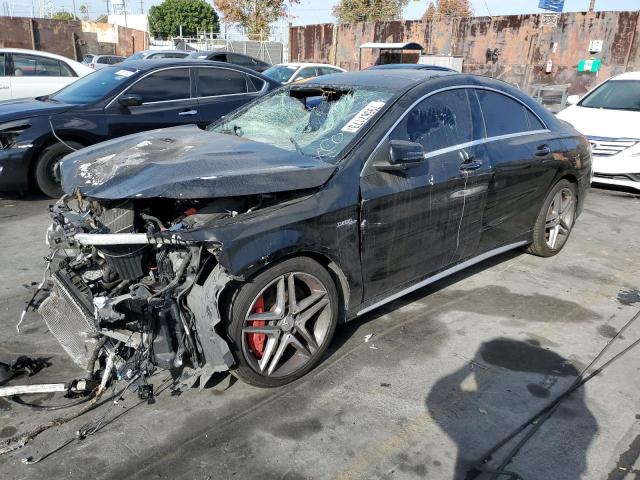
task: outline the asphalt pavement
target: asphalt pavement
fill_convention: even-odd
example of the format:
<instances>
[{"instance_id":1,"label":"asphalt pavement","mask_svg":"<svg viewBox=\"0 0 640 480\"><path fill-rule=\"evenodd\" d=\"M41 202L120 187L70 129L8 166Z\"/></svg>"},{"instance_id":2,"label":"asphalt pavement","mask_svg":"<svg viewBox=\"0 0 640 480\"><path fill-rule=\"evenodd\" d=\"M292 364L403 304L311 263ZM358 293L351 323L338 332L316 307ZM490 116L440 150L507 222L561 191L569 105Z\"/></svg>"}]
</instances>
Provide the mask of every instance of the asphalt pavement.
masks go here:
<instances>
[{"instance_id":1,"label":"asphalt pavement","mask_svg":"<svg viewBox=\"0 0 640 480\"><path fill-rule=\"evenodd\" d=\"M0 479L126 479L130 478L211 479L464 479L479 457L566 389L640 307L640 195L592 188L584 210L563 252L548 260L512 251L411 294L340 328L321 365L294 384L266 391L237 382L222 393L214 388L169 393L164 372L150 380L159 393L154 404L141 403L133 393L41 434L24 448L0 457ZM522 448L507 468L526 479L590 479L629 480L640 477L640 346L569 396ZM81 375L35 313L29 313L19 335L14 326L43 274L48 200L38 197L19 198L0 197L0 362L11 363L18 355L46 358L52 365L33 377L20 379L24 383L62 382ZM75 411L42 411L0 399L0 442L50 419ZM89 422L99 427L94 435L72 443L35 465L23 465L21 458L37 457L74 438L76 430ZM640 320L611 345L607 358L640 337ZM61 404L68 400L49 394L30 398L41 405ZM498 452L488 467L497 465L514 445L514 441Z\"/></svg>"}]
</instances>

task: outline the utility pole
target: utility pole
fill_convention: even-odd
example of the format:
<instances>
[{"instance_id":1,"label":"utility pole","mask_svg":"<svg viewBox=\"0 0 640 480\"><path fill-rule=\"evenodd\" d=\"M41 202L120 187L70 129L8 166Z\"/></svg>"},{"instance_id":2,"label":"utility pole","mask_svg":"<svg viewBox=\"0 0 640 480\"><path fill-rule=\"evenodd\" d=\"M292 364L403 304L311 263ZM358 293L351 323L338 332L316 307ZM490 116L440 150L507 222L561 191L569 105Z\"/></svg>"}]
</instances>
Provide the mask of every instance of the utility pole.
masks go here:
<instances>
[{"instance_id":1,"label":"utility pole","mask_svg":"<svg viewBox=\"0 0 640 480\"><path fill-rule=\"evenodd\" d=\"M77 14L75 0L73 0L73 9L74 19L77 18Z\"/></svg>"},{"instance_id":2,"label":"utility pole","mask_svg":"<svg viewBox=\"0 0 640 480\"><path fill-rule=\"evenodd\" d=\"M140 0L140 14L144 14L144 0Z\"/></svg>"},{"instance_id":3,"label":"utility pole","mask_svg":"<svg viewBox=\"0 0 640 480\"><path fill-rule=\"evenodd\" d=\"M590 0L589 12L593 12L595 9L595 1L597 0Z\"/></svg>"}]
</instances>

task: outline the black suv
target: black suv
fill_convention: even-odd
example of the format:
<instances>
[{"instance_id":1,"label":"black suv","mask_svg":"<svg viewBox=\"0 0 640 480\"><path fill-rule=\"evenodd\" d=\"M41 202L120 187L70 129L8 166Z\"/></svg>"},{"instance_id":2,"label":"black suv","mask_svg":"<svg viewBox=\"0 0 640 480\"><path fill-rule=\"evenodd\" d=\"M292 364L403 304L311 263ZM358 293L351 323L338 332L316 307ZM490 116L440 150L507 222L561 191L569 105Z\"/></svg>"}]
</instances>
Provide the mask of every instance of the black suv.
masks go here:
<instances>
[{"instance_id":1,"label":"black suv","mask_svg":"<svg viewBox=\"0 0 640 480\"><path fill-rule=\"evenodd\" d=\"M197 51L190 54L188 58L203 60L209 60L230 63L248 68L258 72L262 72L271 67L271 64L247 55L226 51Z\"/></svg>"}]
</instances>

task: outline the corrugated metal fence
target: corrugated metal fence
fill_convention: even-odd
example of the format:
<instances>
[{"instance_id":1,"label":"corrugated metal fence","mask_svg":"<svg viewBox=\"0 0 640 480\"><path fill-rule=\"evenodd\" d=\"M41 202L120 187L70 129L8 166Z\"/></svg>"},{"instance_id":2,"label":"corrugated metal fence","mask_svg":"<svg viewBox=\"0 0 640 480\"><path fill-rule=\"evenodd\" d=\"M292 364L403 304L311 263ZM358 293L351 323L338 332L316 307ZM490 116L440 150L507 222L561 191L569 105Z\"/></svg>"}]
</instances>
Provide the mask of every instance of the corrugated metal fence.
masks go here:
<instances>
[{"instance_id":1,"label":"corrugated metal fence","mask_svg":"<svg viewBox=\"0 0 640 480\"><path fill-rule=\"evenodd\" d=\"M463 72L487 75L505 80L529 92L535 84L570 84L570 93L583 93L595 84L614 74L630 70L640 70L640 11L616 12L565 13L557 16L557 25L545 26L543 15L534 14L526 15L443 19L430 22L402 21L311 25L290 28L290 56L292 61L310 61L331 63L350 70L358 70L358 46L367 42L397 42L414 41L423 45L425 54L462 56L464 60ZM591 40L603 40L602 50L593 56L602 60L602 67L599 73L578 73L577 68L578 60L592 58L588 49ZM363 53L363 68L379 61L379 51L366 49ZM545 72L549 59L553 64L551 73ZM497 50L497 56L488 54Z\"/></svg>"}]
</instances>

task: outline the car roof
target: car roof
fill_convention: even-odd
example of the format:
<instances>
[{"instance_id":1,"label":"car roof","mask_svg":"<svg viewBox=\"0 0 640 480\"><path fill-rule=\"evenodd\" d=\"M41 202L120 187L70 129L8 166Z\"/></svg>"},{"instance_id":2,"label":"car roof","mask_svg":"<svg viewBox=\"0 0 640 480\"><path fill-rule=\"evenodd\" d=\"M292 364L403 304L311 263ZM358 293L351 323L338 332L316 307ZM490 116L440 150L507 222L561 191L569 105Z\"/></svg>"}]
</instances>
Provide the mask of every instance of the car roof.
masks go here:
<instances>
[{"instance_id":1,"label":"car roof","mask_svg":"<svg viewBox=\"0 0 640 480\"><path fill-rule=\"evenodd\" d=\"M275 65L276 66L282 66L303 67L314 67L319 66L328 67L339 68L334 65L323 63L291 62L285 62Z\"/></svg>"},{"instance_id":2,"label":"car roof","mask_svg":"<svg viewBox=\"0 0 640 480\"><path fill-rule=\"evenodd\" d=\"M376 88L383 88L390 91L400 92L432 78L437 77L454 74L454 72L430 70L398 69L383 70L366 70L355 72L347 72L336 74L330 74L315 78L306 83L308 85L333 85L356 86Z\"/></svg>"},{"instance_id":3,"label":"car roof","mask_svg":"<svg viewBox=\"0 0 640 480\"><path fill-rule=\"evenodd\" d=\"M146 50L139 52L135 52L138 53L150 54L153 53L190 53L189 51L183 50L174 50L168 49L166 50Z\"/></svg>"},{"instance_id":4,"label":"car roof","mask_svg":"<svg viewBox=\"0 0 640 480\"><path fill-rule=\"evenodd\" d=\"M640 71L635 71L637 72L627 72L617 75L616 76L611 78L611 80L640 80Z\"/></svg>"},{"instance_id":5,"label":"car roof","mask_svg":"<svg viewBox=\"0 0 640 480\"><path fill-rule=\"evenodd\" d=\"M0 52L11 53L16 53L33 54L47 57L65 61L69 62L69 61L78 63L77 61L67 57L59 55L44 51L26 49L14 48L0 48Z\"/></svg>"},{"instance_id":6,"label":"car roof","mask_svg":"<svg viewBox=\"0 0 640 480\"><path fill-rule=\"evenodd\" d=\"M413 64L401 63L399 64L389 64L375 65L366 69L369 70L379 70L402 69L426 70L449 71L456 71L448 67L440 66L436 65L422 64Z\"/></svg>"},{"instance_id":7,"label":"car roof","mask_svg":"<svg viewBox=\"0 0 640 480\"><path fill-rule=\"evenodd\" d=\"M267 77L256 71L246 67L231 63L208 60L185 58L174 58L170 59L159 59L137 60L130 60L113 65L107 68L128 68L135 69L139 71L147 71L162 67L197 67L216 66L228 69L233 69L256 76L270 83L278 84L279 83L268 77Z\"/></svg>"}]
</instances>

